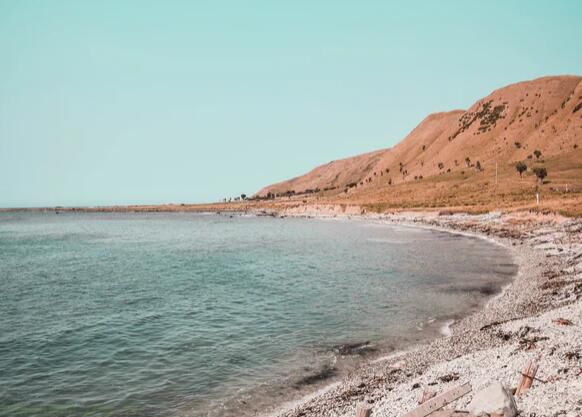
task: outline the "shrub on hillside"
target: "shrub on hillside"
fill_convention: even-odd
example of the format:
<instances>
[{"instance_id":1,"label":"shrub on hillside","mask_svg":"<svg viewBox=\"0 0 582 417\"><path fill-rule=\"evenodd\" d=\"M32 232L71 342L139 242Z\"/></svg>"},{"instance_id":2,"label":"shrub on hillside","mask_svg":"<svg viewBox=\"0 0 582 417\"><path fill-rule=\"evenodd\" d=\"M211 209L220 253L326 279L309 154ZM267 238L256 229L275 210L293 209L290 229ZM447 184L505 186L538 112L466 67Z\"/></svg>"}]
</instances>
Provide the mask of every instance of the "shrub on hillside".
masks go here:
<instances>
[{"instance_id":1,"label":"shrub on hillside","mask_svg":"<svg viewBox=\"0 0 582 417\"><path fill-rule=\"evenodd\" d=\"M547 176L547 172L546 168L542 167L537 167L533 169L533 171L540 182L541 183L543 183L543 181Z\"/></svg>"},{"instance_id":2,"label":"shrub on hillside","mask_svg":"<svg viewBox=\"0 0 582 417\"><path fill-rule=\"evenodd\" d=\"M525 172L527 169L527 165L523 162L518 162L516 165L516 170L519 172L520 176L521 178L524 171Z\"/></svg>"}]
</instances>

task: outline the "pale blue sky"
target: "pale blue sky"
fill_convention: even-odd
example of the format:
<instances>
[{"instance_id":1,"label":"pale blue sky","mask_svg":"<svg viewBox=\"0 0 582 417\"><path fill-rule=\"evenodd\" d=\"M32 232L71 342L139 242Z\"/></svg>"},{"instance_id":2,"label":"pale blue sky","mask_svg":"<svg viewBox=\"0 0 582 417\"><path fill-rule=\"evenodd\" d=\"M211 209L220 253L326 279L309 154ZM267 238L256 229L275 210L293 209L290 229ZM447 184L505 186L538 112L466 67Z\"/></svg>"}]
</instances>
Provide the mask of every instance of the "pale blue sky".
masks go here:
<instances>
[{"instance_id":1,"label":"pale blue sky","mask_svg":"<svg viewBox=\"0 0 582 417\"><path fill-rule=\"evenodd\" d=\"M582 74L582 1L334 1L248 1L0 0L0 206L84 205L213 201L243 192L250 194L266 184L304 173L320 163L396 144L430 112L465 108L494 89L512 82L553 74Z\"/></svg>"}]
</instances>

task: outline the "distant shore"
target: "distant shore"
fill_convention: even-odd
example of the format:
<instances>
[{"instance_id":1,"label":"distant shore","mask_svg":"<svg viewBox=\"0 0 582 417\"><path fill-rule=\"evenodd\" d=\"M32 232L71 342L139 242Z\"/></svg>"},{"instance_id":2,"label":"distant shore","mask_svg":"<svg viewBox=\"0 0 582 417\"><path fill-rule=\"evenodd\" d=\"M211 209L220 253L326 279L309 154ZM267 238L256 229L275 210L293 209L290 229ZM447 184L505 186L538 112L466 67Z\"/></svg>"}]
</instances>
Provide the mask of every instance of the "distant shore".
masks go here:
<instances>
[{"instance_id":1,"label":"distant shore","mask_svg":"<svg viewBox=\"0 0 582 417\"><path fill-rule=\"evenodd\" d=\"M425 214L429 213L450 214L484 214L492 212L515 213L525 212L550 215L555 214L567 217L582 217L582 201L576 193L561 199L549 199L543 196L539 205L531 202L504 203L491 200L486 204L461 205L457 206L439 205L409 205L389 204L379 201L354 199L348 196L341 198L334 198L311 196L302 198L296 197L280 197L272 199L250 199L228 202L198 203L133 204L125 205L67 206L11 207L0 207L0 212L52 212L57 213L70 212L93 213L149 213L153 212L218 213L239 213L259 215L285 216L290 215L323 216L347 216L364 215L371 217L401 213L406 216L410 213Z\"/></svg>"}]
</instances>

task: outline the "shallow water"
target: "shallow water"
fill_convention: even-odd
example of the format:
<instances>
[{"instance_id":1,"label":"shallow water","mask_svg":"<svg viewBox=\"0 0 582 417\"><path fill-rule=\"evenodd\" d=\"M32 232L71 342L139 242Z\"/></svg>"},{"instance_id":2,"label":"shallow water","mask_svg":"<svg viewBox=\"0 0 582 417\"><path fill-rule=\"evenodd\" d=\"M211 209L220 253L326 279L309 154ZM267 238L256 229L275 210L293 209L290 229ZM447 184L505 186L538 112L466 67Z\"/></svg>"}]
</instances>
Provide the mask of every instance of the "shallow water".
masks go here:
<instances>
[{"instance_id":1,"label":"shallow water","mask_svg":"<svg viewBox=\"0 0 582 417\"><path fill-rule=\"evenodd\" d=\"M285 400L358 362L335 345L369 341L380 351L429 336L431 324L459 316L479 305L508 282L517 269L505 249L481 239L428 230L388 226L370 222L267 218L189 214L147 214L0 213L0 416L166 416L237 415L253 411L250 403L260 407Z\"/></svg>"}]
</instances>

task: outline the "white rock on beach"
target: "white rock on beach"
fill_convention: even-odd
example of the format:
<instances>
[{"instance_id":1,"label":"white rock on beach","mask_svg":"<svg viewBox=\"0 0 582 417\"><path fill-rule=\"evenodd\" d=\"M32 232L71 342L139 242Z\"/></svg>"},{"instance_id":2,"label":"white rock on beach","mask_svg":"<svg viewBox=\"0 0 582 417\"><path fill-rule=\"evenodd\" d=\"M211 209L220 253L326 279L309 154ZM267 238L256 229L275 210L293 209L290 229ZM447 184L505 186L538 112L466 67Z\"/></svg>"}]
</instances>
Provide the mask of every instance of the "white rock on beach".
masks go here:
<instances>
[{"instance_id":1,"label":"white rock on beach","mask_svg":"<svg viewBox=\"0 0 582 417\"><path fill-rule=\"evenodd\" d=\"M513 397L503 386L499 381L492 384L476 393L468 407L469 412L477 416L497 415L505 417L515 417L518 413L517 406Z\"/></svg>"}]
</instances>

